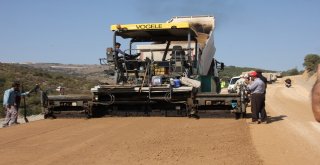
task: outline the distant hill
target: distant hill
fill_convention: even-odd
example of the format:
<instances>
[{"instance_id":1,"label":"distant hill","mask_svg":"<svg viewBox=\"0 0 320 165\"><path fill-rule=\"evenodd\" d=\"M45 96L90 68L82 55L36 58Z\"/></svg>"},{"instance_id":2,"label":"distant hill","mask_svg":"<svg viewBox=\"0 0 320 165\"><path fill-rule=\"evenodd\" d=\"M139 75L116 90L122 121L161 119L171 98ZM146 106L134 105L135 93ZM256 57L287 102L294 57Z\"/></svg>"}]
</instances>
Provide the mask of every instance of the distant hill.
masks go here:
<instances>
[{"instance_id":1,"label":"distant hill","mask_svg":"<svg viewBox=\"0 0 320 165\"><path fill-rule=\"evenodd\" d=\"M84 65L49 63L37 63L15 64L10 64L0 63L0 106L2 106L3 100L3 94L4 90L10 88L13 81L18 80L22 83L26 91L31 89L36 85L34 84L39 84L43 90L49 90L51 94L59 94L55 89L59 86L65 87L65 94L90 94L90 88L96 85L101 83L110 81L110 79L105 77L104 70L107 69L106 66L100 65ZM227 80L232 77L240 75L243 72L251 71L252 70L256 70L256 68L252 68L231 66L225 66L225 69L218 74L222 79ZM31 114L41 113L40 106L40 100L38 94L34 94L27 98L27 103L30 115ZM0 109L0 116L3 115L3 111ZM275 71L263 70L265 72L273 72Z\"/></svg>"},{"instance_id":2,"label":"distant hill","mask_svg":"<svg viewBox=\"0 0 320 165\"><path fill-rule=\"evenodd\" d=\"M240 75L244 72L246 72L256 70L258 69L264 72L277 72L275 71L270 70L266 70L259 68L242 67L230 66L225 66L224 70L220 72L219 73L219 77L225 80L229 80L231 78L235 76L239 76Z\"/></svg>"},{"instance_id":3,"label":"distant hill","mask_svg":"<svg viewBox=\"0 0 320 165\"><path fill-rule=\"evenodd\" d=\"M0 105L2 108L3 98L3 94L6 89L10 88L13 81L16 80L20 81L26 91L32 89L38 83L43 90L48 90L52 94L59 94L55 89L59 86L65 87L65 93L80 94L90 94L90 88L99 83L98 80L88 78L84 75L80 75L81 72L75 74L69 73L63 70L59 71L50 70L45 67L35 67L28 64L10 64L0 63ZM40 103L39 94L33 94L29 97L27 97L27 105L29 105L30 113L31 114L40 112ZM1 108L0 115L4 115Z\"/></svg>"},{"instance_id":4,"label":"distant hill","mask_svg":"<svg viewBox=\"0 0 320 165\"><path fill-rule=\"evenodd\" d=\"M58 72L70 75L82 77L91 80L98 80L104 77L104 73L103 72L106 68L106 66L100 65L90 65L72 64L68 64L50 63L33 63L29 64L25 64L27 65L36 68L52 72Z\"/></svg>"}]
</instances>

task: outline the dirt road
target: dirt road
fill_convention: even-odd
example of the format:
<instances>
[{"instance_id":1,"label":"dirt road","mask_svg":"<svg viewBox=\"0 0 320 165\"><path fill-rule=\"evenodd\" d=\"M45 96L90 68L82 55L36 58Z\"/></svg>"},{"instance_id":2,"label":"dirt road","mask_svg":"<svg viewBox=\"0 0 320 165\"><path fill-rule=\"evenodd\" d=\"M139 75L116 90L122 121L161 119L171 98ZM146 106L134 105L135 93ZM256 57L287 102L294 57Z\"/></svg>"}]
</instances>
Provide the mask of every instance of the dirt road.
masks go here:
<instances>
[{"instance_id":1,"label":"dirt road","mask_svg":"<svg viewBox=\"0 0 320 165\"><path fill-rule=\"evenodd\" d=\"M260 157L264 162L264 164L320 164L320 123L315 122L311 109L310 91L314 81L306 81L300 76L294 76L296 77L291 77L293 81L293 86L287 89L284 85L283 80L279 80L278 82L268 86L266 105L266 109L270 117L271 123L266 125L250 125L250 131L252 139Z\"/></svg>"},{"instance_id":2,"label":"dirt road","mask_svg":"<svg viewBox=\"0 0 320 165\"><path fill-rule=\"evenodd\" d=\"M255 125L249 124L250 119L235 120L231 118L223 118L219 117L195 119L168 117L116 117L84 120L86 119L67 119L45 120L36 121L7 128L0 129L0 153L1 157L0 164L104 164L320 164L320 124L315 123L311 111L309 94L310 86L299 77L293 77L293 88L285 88L283 84L279 82L268 86L266 107L271 123Z\"/></svg>"},{"instance_id":3,"label":"dirt road","mask_svg":"<svg viewBox=\"0 0 320 165\"><path fill-rule=\"evenodd\" d=\"M126 118L105 118L88 120L80 119L64 119L36 121L29 124L25 124L9 128L0 129L0 145L1 163L6 162L6 164L50 164L210 164L213 162L220 164L256 164L261 162L258 157L250 139L250 135L248 127L244 120L224 119L204 119L196 120L184 118L142 117L130 117ZM253 160L253 162L248 162L248 160Z\"/></svg>"}]
</instances>

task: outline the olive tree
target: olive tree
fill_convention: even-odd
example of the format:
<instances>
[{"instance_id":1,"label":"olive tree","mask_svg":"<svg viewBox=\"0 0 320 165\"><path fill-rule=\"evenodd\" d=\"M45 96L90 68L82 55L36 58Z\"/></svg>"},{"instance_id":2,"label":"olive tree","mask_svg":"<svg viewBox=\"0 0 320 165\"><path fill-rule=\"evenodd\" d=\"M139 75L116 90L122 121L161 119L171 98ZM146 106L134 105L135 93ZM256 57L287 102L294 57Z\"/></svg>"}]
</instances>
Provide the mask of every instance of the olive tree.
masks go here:
<instances>
[{"instance_id":1,"label":"olive tree","mask_svg":"<svg viewBox=\"0 0 320 165\"><path fill-rule=\"evenodd\" d=\"M316 54L307 54L304 59L304 61L303 65L308 72L315 72L317 68L317 66L320 62L320 56Z\"/></svg>"}]
</instances>

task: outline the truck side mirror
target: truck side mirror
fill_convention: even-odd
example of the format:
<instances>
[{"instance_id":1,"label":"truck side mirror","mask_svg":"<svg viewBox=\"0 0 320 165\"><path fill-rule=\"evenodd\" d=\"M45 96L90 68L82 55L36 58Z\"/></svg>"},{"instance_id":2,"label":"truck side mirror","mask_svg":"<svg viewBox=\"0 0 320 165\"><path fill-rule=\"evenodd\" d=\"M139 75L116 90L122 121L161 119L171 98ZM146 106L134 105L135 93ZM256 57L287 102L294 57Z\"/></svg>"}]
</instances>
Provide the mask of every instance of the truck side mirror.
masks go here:
<instances>
[{"instance_id":1,"label":"truck side mirror","mask_svg":"<svg viewBox=\"0 0 320 165\"><path fill-rule=\"evenodd\" d=\"M224 63L221 63L220 66L220 70L224 70Z\"/></svg>"}]
</instances>

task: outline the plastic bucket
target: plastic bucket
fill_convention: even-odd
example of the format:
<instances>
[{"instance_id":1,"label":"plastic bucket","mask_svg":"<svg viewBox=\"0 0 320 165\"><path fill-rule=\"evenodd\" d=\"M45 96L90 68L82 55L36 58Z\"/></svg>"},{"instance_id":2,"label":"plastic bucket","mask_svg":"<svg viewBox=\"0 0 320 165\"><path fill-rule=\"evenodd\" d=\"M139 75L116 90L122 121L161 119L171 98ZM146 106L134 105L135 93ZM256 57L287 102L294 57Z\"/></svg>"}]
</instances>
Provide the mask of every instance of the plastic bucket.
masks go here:
<instances>
[{"instance_id":1,"label":"plastic bucket","mask_svg":"<svg viewBox=\"0 0 320 165\"><path fill-rule=\"evenodd\" d=\"M153 76L152 79L152 85L155 86L161 86L162 84L162 78L159 76Z\"/></svg>"},{"instance_id":2,"label":"plastic bucket","mask_svg":"<svg viewBox=\"0 0 320 165\"><path fill-rule=\"evenodd\" d=\"M173 80L174 84L174 88L177 88L181 86L181 83L179 79L175 79Z\"/></svg>"}]
</instances>

